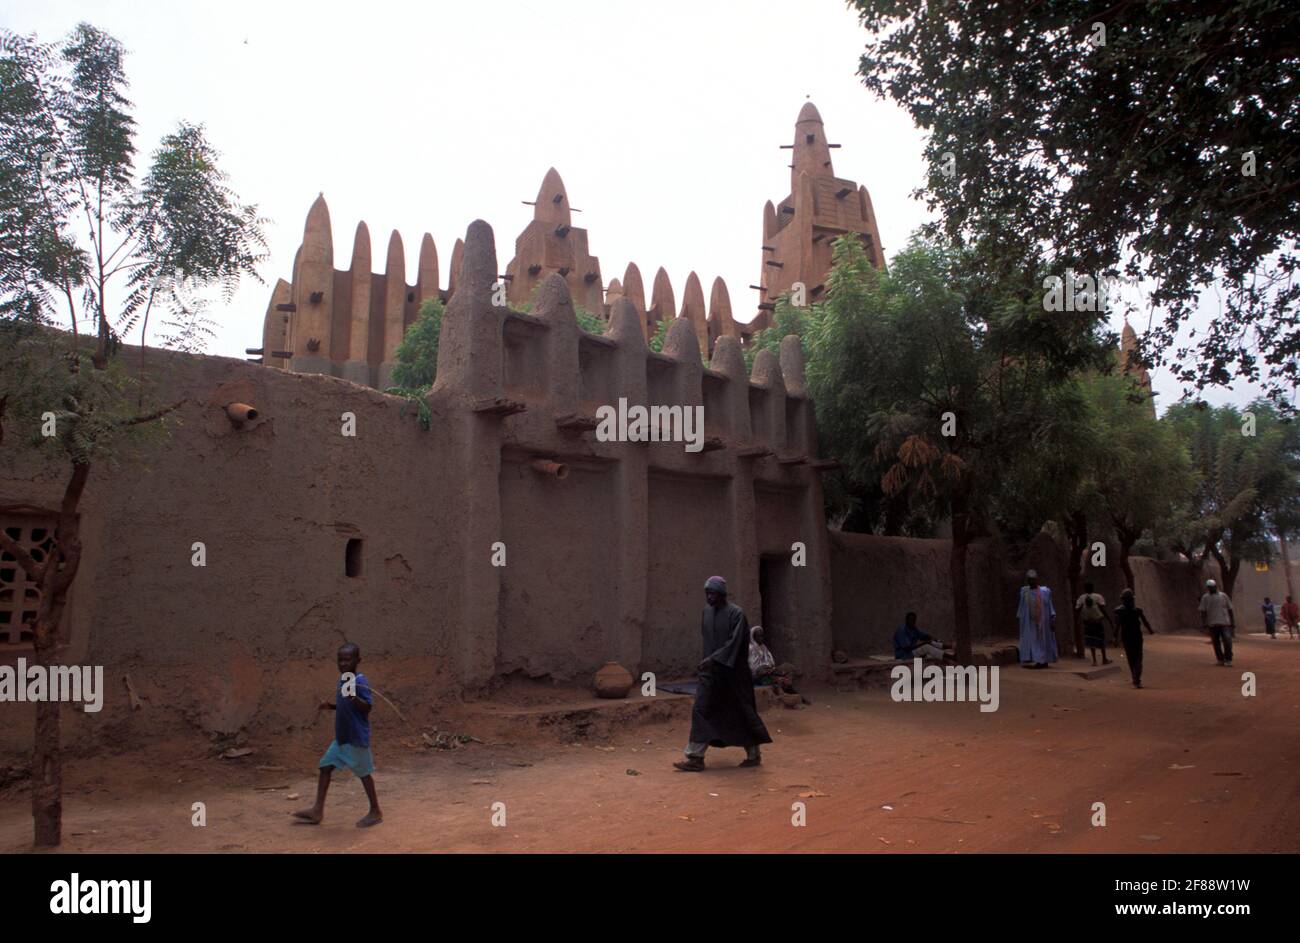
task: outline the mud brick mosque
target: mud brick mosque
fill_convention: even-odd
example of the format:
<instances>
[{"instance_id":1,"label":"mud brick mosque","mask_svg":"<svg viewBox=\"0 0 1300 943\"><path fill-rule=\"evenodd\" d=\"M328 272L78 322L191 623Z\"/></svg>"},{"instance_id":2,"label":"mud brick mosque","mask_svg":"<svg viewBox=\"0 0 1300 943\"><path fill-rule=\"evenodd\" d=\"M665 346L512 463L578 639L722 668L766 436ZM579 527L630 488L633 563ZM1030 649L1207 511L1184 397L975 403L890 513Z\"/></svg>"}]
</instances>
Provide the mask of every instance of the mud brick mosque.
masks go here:
<instances>
[{"instance_id":1,"label":"mud brick mosque","mask_svg":"<svg viewBox=\"0 0 1300 943\"><path fill-rule=\"evenodd\" d=\"M491 227L476 220L452 249L445 285L433 238L422 236L415 285L406 284L403 240L390 235L382 273L375 273L368 227L358 223L347 269L336 269L331 222L323 196L311 206L290 278L273 286L257 362L150 349L148 379L161 402L185 399L167 443L113 469L97 468L82 504L83 559L62 631L62 661L100 665L177 724L225 734L261 724L294 724L342 637L362 644L369 672L407 705L481 694L506 679L585 684L606 661L667 678L689 675L697 662L703 581L718 572L782 661L793 661L807 678L830 678L832 651L881 652L906 609L940 634L951 634L947 542L838 533L827 528L821 479L835 464L821 458L798 338L758 352L747 372L741 348L769 323L777 297L802 281L812 302L821 296L835 238L854 232L877 267L885 264L879 229L866 188L835 175L821 117L809 102L795 121L789 194L763 208L755 316L738 323L727 284L688 277L679 298L662 267L646 286L636 263L607 283L586 231L573 225L568 193L555 170L547 172L509 263L499 266ZM703 406L706 445L694 454L671 442L602 442L594 436L596 410L624 398L631 405ZM0 457L0 502L31 508L0 523L27 547L47 542L64 475L11 451ZM444 300L436 382L427 397L429 428L423 429L405 399L385 394L403 335L430 297ZM969 551L972 627L976 637L1008 634L1019 573L994 542ZM22 622L34 599L20 568L0 563L0 660L31 652ZM1194 600L1197 575L1138 557L1134 563L1149 614L1159 595ZM137 724L125 686L113 684L96 723L75 716L69 736ZM1042 534L1029 560L1064 599L1064 554ZM0 733L0 750L27 750L32 725L19 718ZM603 334L579 329L578 308L604 319ZM668 325L662 353L647 346L663 321ZM503 279L512 308L491 303ZM194 543L204 544L206 565L192 565Z\"/></svg>"}]
</instances>

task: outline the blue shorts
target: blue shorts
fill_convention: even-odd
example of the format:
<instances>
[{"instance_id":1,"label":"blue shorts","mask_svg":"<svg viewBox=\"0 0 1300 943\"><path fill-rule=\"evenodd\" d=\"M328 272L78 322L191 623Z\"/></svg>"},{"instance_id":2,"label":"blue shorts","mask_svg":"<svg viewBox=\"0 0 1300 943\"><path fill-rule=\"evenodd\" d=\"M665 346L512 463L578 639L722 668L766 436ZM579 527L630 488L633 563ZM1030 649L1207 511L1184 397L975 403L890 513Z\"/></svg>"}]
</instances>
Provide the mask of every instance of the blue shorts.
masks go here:
<instances>
[{"instance_id":1,"label":"blue shorts","mask_svg":"<svg viewBox=\"0 0 1300 943\"><path fill-rule=\"evenodd\" d=\"M339 769L347 769L359 778L370 775L374 769L373 759L370 748L349 744L339 744L335 739L317 764L319 768L332 767Z\"/></svg>"}]
</instances>

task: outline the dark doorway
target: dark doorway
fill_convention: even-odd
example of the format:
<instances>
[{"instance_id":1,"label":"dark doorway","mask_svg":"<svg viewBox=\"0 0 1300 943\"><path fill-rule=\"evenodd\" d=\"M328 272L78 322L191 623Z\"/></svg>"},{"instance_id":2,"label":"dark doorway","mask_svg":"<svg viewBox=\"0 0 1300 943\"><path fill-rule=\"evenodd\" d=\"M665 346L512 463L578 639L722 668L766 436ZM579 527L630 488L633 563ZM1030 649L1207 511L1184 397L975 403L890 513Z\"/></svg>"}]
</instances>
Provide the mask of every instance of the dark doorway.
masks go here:
<instances>
[{"instance_id":1,"label":"dark doorway","mask_svg":"<svg viewBox=\"0 0 1300 943\"><path fill-rule=\"evenodd\" d=\"M345 552L345 573L347 577L353 578L360 577L362 572L362 540L358 538L352 538L347 541Z\"/></svg>"},{"instance_id":2,"label":"dark doorway","mask_svg":"<svg viewBox=\"0 0 1300 943\"><path fill-rule=\"evenodd\" d=\"M791 626L793 614L790 608L791 559L784 555L765 555L760 558L759 587L761 600L760 617L767 644L778 664L786 661L795 662L795 656L793 649L794 633ZM759 624L751 617L751 624Z\"/></svg>"}]
</instances>

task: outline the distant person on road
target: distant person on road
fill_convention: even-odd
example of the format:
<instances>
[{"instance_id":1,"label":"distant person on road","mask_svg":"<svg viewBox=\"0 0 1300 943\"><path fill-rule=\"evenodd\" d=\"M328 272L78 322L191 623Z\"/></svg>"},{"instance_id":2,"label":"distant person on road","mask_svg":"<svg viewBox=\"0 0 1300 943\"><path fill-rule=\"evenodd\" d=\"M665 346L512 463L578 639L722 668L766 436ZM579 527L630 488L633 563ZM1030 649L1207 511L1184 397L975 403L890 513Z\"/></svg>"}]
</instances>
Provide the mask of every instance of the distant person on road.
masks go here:
<instances>
[{"instance_id":1,"label":"distant person on road","mask_svg":"<svg viewBox=\"0 0 1300 943\"><path fill-rule=\"evenodd\" d=\"M917 613L907 611L904 623L896 631L893 637L895 659L907 660L917 657L941 660L945 654L942 644L917 627Z\"/></svg>"},{"instance_id":2,"label":"distant person on road","mask_svg":"<svg viewBox=\"0 0 1300 943\"><path fill-rule=\"evenodd\" d=\"M1155 633L1141 608L1136 606L1134 591L1130 588L1125 588L1121 594L1121 604L1115 611L1114 641L1122 641L1129 666L1133 684L1137 689L1142 687L1141 679L1143 663L1143 641L1141 629L1144 625L1150 635Z\"/></svg>"},{"instance_id":3,"label":"distant person on road","mask_svg":"<svg viewBox=\"0 0 1300 943\"><path fill-rule=\"evenodd\" d=\"M1091 652L1093 666L1097 665L1097 654L1100 649L1102 664L1110 664L1111 660L1107 657L1105 647L1106 624L1111 624L1113 632L1114 627L1106 610L1104 597L1094 591L1094 583L1085 581L1084 588L1085 592L1077 599L1075 608L1082 621L1084 642Z\"/></svg>"},{"instance_id":4,"label":"distant person on road","mask_svg":"<svg viewBox=\"0 0 1300 943\"><path fill-rule=\"evenodd\" d=\"M1276 639L1276 624L1277 616L1276 607L1271 598L1266 596L1261 608L1264 618L1266 632L1271 638Z\"/></svg>"},{"instance_id":5,"label":"distant person on road","mask_svg":"<svg viewBox=\"0 0 1300 943\"><path fill-rule=\"evenodd\" d=\"M1226 594L1218 590L1216 580L1206 580L1206 591L1201 598L1199 605L1203 627L1209 631L1218 665L1232 666L1232 633L1235 626L1235 616L1231 601Z\"/></svg>"},{"instance_id":6,"label":"distant person on road","mask_svg":"<svg viewBox=\"0 0 1300 943\"><path fill-rule=\"evenodd\" d=\"M1057 646L1054 631L1056 615L1050 589L1039 585L1038 573L1031 569L1026 574L1027 585L1020 588L1018 613L1019 627L1019 655L1022 666L1028 668L1043 669L1058 659Z\"/></svg>"},{"instance_id":7,"label":"distant person on road","mask_svg":"<svg viewBox=\"0 0 1300 943\"><path fill-rule=\"evenodd\" d=\"M1282 607L1281 614L1283 620L1287 627L1289 638L1300 635L1300 606L1297 606L1292 597L1288 595L1285 602Z\"/></svg>"}]
</instances>

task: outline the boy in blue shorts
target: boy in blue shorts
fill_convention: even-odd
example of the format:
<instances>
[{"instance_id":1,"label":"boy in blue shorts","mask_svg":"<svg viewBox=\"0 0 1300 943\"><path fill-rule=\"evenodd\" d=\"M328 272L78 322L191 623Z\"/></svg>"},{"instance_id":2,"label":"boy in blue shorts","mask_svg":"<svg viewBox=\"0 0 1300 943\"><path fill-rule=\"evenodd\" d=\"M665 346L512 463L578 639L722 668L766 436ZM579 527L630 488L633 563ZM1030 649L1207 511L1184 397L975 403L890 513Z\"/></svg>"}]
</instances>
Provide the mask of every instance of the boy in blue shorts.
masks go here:
<instances>
[{"instance_id":1,"label":"boy in blue shorts","mask_svg":"<svg viewBox=\"0 0 1300 943\"><path fill-rule=\"evenodd\" d=\"M364 675L357 672L361 656L359 646L349 642L338 649L337 662L341 674L334 702L323 701L317 709L336 710L335 738L320 761L316 801L313 807L292 813L299 820L308 824L318 824L322 821L326 795L334 768L347 769L360 778L370 804L369 813L356 822L357 827L368 827L380 823L382 819L372 775L373 763L370 747L370 729L369 716L373 701L371 689Z\"/></svg>"}]
</instances>

